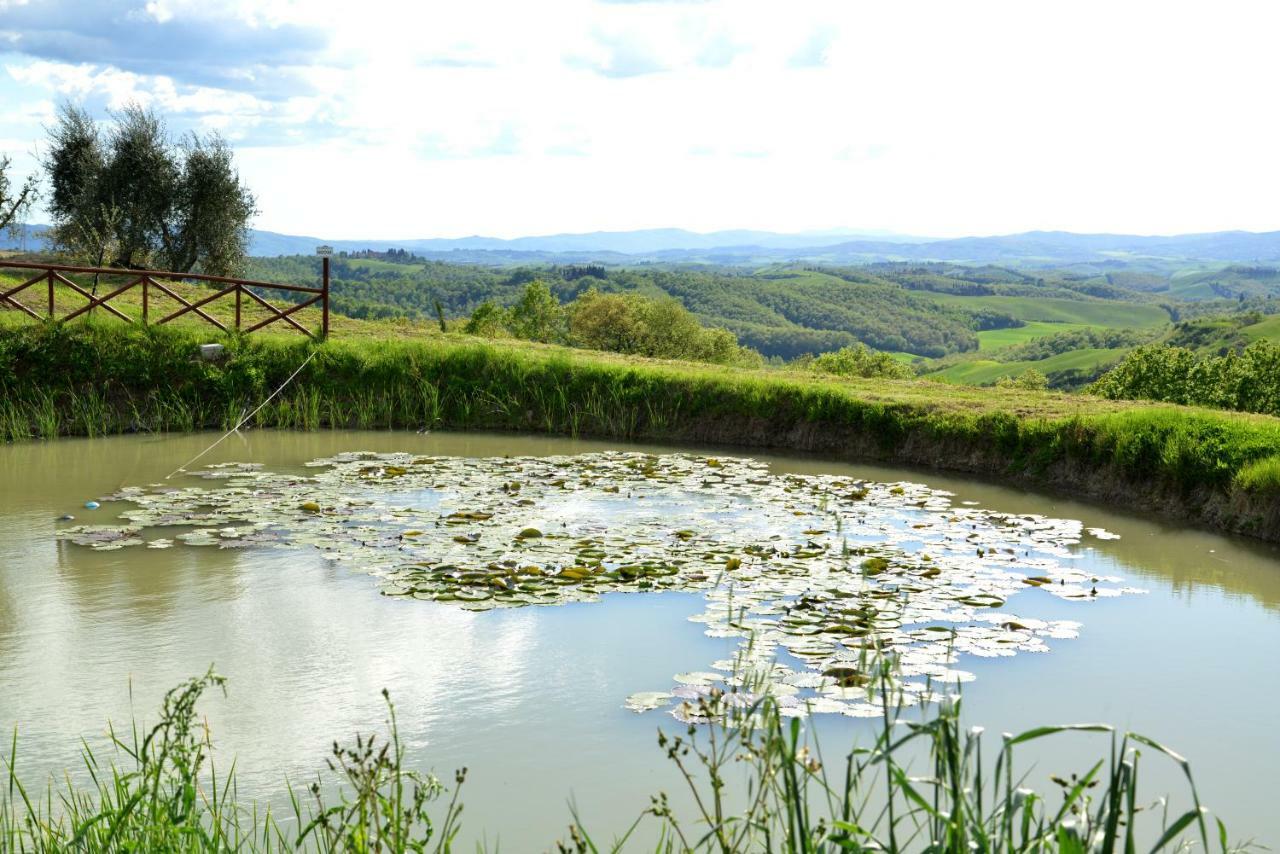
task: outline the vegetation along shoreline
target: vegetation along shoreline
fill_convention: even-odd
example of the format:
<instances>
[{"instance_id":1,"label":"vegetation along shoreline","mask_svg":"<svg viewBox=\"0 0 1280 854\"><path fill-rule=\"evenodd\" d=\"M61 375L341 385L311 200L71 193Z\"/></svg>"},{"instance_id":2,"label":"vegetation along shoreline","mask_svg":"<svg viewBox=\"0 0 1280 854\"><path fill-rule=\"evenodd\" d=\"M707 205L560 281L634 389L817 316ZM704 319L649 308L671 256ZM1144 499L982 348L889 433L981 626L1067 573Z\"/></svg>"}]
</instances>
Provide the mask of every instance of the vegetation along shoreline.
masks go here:
<instances>
[{"instance_id":1,"label":"vegetation along shoreline","mask_svg":"<svg viewBox=\"0 0 1280 854\"><path fill-rule=\"evenodd\" d=\"M973 388L915 380L841 378L650 359L514 341L490 342L453 334L398 340L331 340L319 343L270 337L216 337L180 328L140 328L91 323L31 325L0 330L0 440L9 442L77 435L228 429L272 394L314 350L315 355L293 383L256 413L249 426L286 429L373 428L512 430L619 439L707 443L753 449L795 450L844 459L899 463L988 476L1025 485L1046 487L1275 542L1280 540L1280 419L1267 416L1011 388ZM224 343L223 358L208 362L197 357L199 343Z\"/></svg>"}]
</instances>

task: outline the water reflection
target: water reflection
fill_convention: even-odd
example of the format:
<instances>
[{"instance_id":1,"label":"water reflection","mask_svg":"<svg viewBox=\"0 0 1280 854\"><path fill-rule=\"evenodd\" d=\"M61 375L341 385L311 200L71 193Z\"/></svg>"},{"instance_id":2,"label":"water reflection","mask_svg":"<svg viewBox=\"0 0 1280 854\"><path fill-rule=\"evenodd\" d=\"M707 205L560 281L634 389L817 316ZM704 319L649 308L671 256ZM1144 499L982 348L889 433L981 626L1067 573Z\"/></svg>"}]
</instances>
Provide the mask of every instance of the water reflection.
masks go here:
<instances>
[{"instance_id":1,"label":"water reflection","mask_svg":"<svg viewBox=\"0 0 1280 854\"><path fill-rule=\"evenodd\" d=\"M608 596L601 604L471 614L434 603L388 599L361 571L321 560L309 551L187 549L96 552L55 542L56 517L69 512L82 521L111 521L109 510L85 511L82 503L128 485L157 483L216 436L175 436L75 440L0 447L0 731L22 730L21 767L34 774L75 765L78 734L100 743L106 719L124 720L132 705L149 718L164 689L214 663L230 680L230 697L206 704L223 767L236 756L244 792L277 792L283 775L302 780L318 770L332 738L376 728L384 716L379 690L392 690L415 764L449 774L469 764L468 826L501 828L506 846L523 850L553 839L568 819L564 801L573 789L585 813L611 828L634 817L657 789L675 787L652 740L659 719L624 712L620 702L634 690L665 689L676 672L701 669L733 648L731 641L708 638L687 618L701 610L701 598L690 594ZM1105 719L1151 731L1192 755L1205 800L1225 808L1233 827L1274 843L1269 790L1257 757L1280 755L1270 711L1280 697L1271 656L1280 640L1280 555L1276 548L1054 496L934 473L765 455L774 470L924 482L994 510L1074 518L1121 535L1120 540L1085 539L1082 558L1151 590L1149 596L1089 604L1050 602L1039 616L1083 620L1082 639L1056 645L1050 655L971 665L980 677L966 701L972 715L995 731L1053 721ZM501 435L258 432L231 438L201 462L245 461L301 471L306 460L356 450L485 456L584 453L618 446L610 443ZM1046 769L1069 771L1077 755L1047 753ZM833 735L850 736L858 724L840 719L829 724Z\"/></svg>"}]
</instances>

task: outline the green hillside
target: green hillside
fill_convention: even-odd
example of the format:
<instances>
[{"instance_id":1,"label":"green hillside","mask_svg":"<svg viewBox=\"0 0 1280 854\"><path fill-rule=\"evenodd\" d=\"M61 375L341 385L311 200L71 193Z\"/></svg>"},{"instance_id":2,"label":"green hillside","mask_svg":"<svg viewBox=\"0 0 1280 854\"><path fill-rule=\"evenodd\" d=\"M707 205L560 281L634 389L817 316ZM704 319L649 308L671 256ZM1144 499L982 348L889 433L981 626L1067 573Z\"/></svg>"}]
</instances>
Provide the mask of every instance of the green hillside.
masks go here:
<instances>
[{"instance_id":1,"label":"green hillside","mask_svg":"<svg viewBox=\"0 0 1280 854\"><path fill-rule=\"evenodd\" d=\"M1182 273L1171 277L1167 293L1174 299L1192 301L1222 299L1243 299L1280 296L1280 268L1269 266L1228 265L1222 268Z\"/></svg>"},{"instance_id":2,"label":"green hillside","mask_svg":"<svg viewBox=\"0 0 1280 854\"><path fill-rule=\"evenodd\" d=\"M1119 362L1129 350L1121 348L1113 349L1084 349L1072 351L1041 360L1029 361L1001 362L988 359L976 359L964 361L935 373L926 374L926 378L970 385L991 385L1003 376L1015 377L1032 367L1048 376L1052 385L1069 385L1074 378L1091 378L1103 370Z\"/></svg>"},{"instance_id":3,"label":"green hillside","mask_svg":"<svg viewBox=\"0 0 1280 854\"><path fill-rule=\"evenodd\" d=\"M1022 326L987 330L977 333L980 351L987 352L1067 331L1088 328L1088 324L1036 321L1031 321Z\"/></svg>"},{"instance_id":4,"label":"green hillside","mask_svg":"<svg viewBox=\"0 0 1280 854\"><path fill-rule=\"evenodd\" d=\"M1254 312L1245 312L1240 314L1192 319L1175 324L1162 343L1195 351L1205 354L1221 354L1230 350L1239 351L1254 341L1267 340L1280 343L1280 315L1264 315Z\"/></svg>"},{"instance_id":5,"label":"green hillside","mask_svg":"<svg viewBox=\"0 0 1280 854\"><path fill-rule=\"evenodd\" d=\"M1280 315L1269 317L1259 322L1242 327L1240 333L1251 341L1263 339L1280 344Z\"/></svg>"},{"instance_id":6,"label":"green hillside","mask_svg":"<svg viewBox=\"0 0 1280 854\"><path fill-rule=\"evenodd\" d=\"M962 305L970 310L981 309L1008 315L1026 322L1064 323L1113 328L1150 328L1169 322L1169 314L1159 306L1098 299L1071 299L1000 296L980 296L970 297L947 294L927 294L942 305L955 306Z\"/></svg>"}]
</instances>

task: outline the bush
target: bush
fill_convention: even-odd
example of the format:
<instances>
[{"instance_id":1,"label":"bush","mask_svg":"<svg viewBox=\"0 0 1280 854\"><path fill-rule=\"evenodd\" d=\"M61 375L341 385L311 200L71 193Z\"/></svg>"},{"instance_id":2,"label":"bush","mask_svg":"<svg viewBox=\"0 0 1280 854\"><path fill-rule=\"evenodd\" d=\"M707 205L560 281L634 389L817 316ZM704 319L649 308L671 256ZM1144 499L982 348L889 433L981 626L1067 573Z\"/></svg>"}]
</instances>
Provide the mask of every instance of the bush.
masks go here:
<instances>
[{"instance_id":1,"label":"bush","mask_svg":"<svg viewBox=\"0 0 1280 854\"><path fill-rule=\"evenodd\" d=\"M1191 351L1182 347L1152 346L1138 348L1090 388L1091 392L1110 399L1144 399L1280 415L1280 346L1262 339L1250 345L1240 354L1232 352L1220 357L1199 358Z\"/></svg>"},{"instance_id":2,"label":"bush","mask_svg":"<svg viewBox=\"0 0 1280 854\"><path fill-rule=\"evenodd\" d=\"M861 344L851 347L844 347L837 351L822 354L800 363L817 372L849 377L869 378L874 377L897 378L909 378L914 374L907 366L902 364L886 353L873 351Z\"/></svg>"},{"instance_id":3,"label":"bush","mask_svg":"<svg viewBox=\"0 0 1280 854\"><path fill-rule=\"evenodd\" d=\"M1033 367L1029 367L1016 377L1002 376L997 380L996 386L1000 388L1031 390L1044 390L1048 388L1048 379L1046 375Z\"/></svg>"},{"instance_id":4,"label":"bush","mask_svg":"<svg viewBox=\"0 0 1280 854\"><path fill-rule=\"evenodd\" d=\"M475 310L463 329L466 334L492 338L509 336L510 332L508 326L510 319L509 312L490 301L485 301Z\"/></svg>"}]
</instances>

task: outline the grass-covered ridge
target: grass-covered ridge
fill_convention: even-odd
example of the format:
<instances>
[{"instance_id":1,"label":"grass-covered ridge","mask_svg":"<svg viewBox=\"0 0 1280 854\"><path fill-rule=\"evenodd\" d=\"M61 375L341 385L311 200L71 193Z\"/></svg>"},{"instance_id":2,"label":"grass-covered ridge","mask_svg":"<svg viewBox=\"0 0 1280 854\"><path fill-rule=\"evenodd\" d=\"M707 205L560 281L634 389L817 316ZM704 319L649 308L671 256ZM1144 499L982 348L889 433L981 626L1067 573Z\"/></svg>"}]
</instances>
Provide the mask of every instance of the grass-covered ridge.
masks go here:
<instances>
[{"instance_id":1,"label":"grass-covered ridge","mask_svg":"<svg viewBox=\"0 0 1280 854\"><path fill-rule=\"evenodd\" d=\"M483 343L455 334L403 340L331 340L322 344L273 338L225 338L228 356L222 363L199 362L194 349L212 338L189 330L88 324L31 326L0 331L0 438L10 441L53 436L228 428L268 397L314 351L313 359L288 388L259 412L252 426L305 429L329 427L491 429L774 447L911 463L996 475L1154 506L1230 529L1275 537L1277 466L1259 461L1280 457L1280 420L1264 416L1012 389L980 389L913 380L839 379L801 373L658 361L518 342Z\"/></svg>"}]
</instances>

